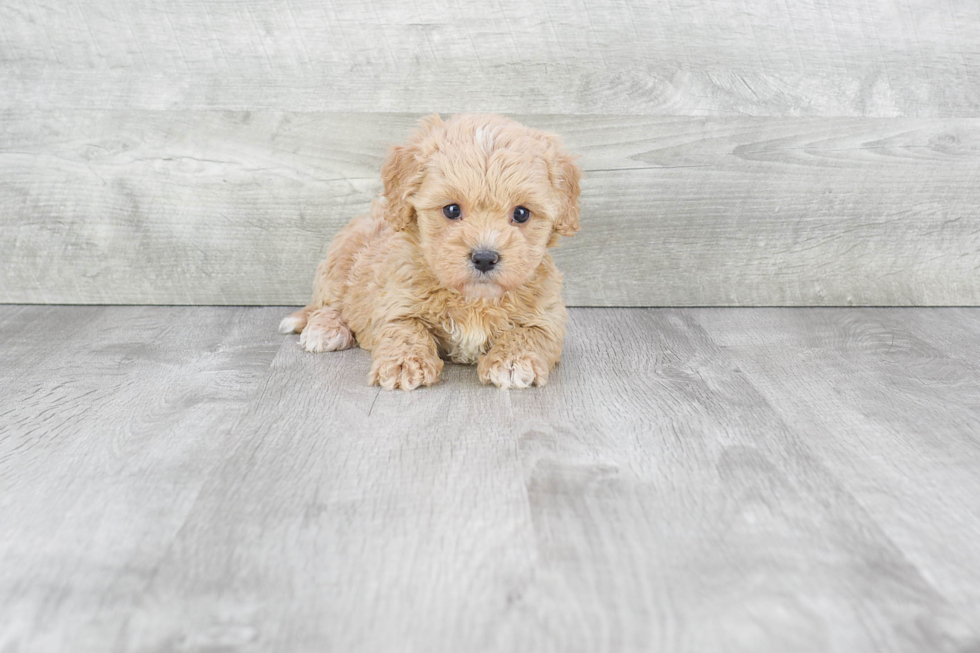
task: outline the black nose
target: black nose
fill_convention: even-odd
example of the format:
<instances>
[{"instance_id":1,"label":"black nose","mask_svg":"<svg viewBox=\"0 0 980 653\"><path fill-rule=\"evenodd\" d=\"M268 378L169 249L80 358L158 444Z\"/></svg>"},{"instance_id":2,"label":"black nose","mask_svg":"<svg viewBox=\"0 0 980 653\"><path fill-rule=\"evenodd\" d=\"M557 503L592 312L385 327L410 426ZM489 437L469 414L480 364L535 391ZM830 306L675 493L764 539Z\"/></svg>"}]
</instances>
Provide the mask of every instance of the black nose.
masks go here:
<instances>
[{"instance_id":1,"label":"black nose","mask_svg":"<svg viewBox=\"0 0 980 653\"><path fill-rule=\"evenodd\" d=\"M471 260L474 266L481 272L486 272L492 269L500 259L498 252L487 250L478 250L471 253Z\"/></svg>"}]
</instances>

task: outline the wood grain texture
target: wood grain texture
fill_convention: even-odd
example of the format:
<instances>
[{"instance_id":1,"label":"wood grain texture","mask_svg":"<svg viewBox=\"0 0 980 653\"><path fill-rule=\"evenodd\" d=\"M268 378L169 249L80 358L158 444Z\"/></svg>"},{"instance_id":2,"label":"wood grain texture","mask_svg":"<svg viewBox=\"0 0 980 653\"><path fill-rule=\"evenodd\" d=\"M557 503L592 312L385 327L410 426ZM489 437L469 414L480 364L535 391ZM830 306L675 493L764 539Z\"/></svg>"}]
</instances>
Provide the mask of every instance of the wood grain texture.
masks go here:
<instances>
[{"instance_id":1,"label":"wood grain texture","mask_svg":"<svg viewBox=\"0 0 980 653\"><path fill-rule=\"evenodd\" d=\"M975 36L980 30L980 6L972 0L927 3L914 0L725 3L683 0L629 4L611 0L463 1L459 2L376 0L352 3L299 0L248 3L79 0L68 3L9 0L0 6L0 70L5 82L0 107L199 110L203 109L374 112L484 111L563 114L977 117L980 104L980 83L973 72L980 64Z\"/></svg>"},{"instance_id":2,"label":"wood grain texture","mask_svg":"<svg viewBox=\"0 0 980 653\"><path fill-rule=\"evenodd\" d=\"M365 385L369 357L361 350L311 356L274 331L282 309L236 308L10 307L0 307L0 621L0 651L177 651L243 652L400 651L897 651L971 652L980 644L980 566L973 543L980 529L980 395L977 385L980 313L970 309L573 309L564 360L547 388L511 393L477 385L472 367L447 366L442 384L412 394L380 392Z\"/></svg>"},{"instance_id":3,"label":"wood grain texture","mask_svg":"<svg viewBox=\"0 0 980 653\"><path fill-rule=\"evenodd\" d=\"M767 311L760 315L719 311L703 313L699 320L710 337L738 359L742 371L750 377L761 395L829 464L844 489L853 493L865 510L892 516L880 526L945 599L951 612L978 610L977 596L968 588L980 588L980 551L974 546L962 546L948 535L965 527L971 540L980 536L980 448L980 392L977 359L969 354L980 346L980 317L975 310L842 312L818 310ZM832 406L824 399L832 393L841 398ZM807 352L805 365L791 352Z\"/></svg>"},{"instance_id":4,"label":"wood grain texture","mask_svg":"<svg viewBox=\"0 0 980 653\"><path fill-rule=\"evenodd\" d=\"M566 275L566 300L572 305L618 306L791 305L980 305L980 119L754 118L517 116L529 124L561 133L584 167L582 232L555 252ZM415 123L415 115L184 111L9 111L0 116L0 251L0 302L215 304L298 304L307 301L313 271L334 232L366 207L379 190L379 171L386 144L401 141Z\"/></svg>"},{"instance_id":5,"label":"wood grain texture","mask_svg":"<svg viewBox=\"0 0 980 653\"><path fill-rule=\"evenodd\" d=\"M584 232L556 255L567 272L567 302L593 306L910 305L980 305L980 160L980 47L980 3L970 0L925 3L912 0L725 3L685 0L632 4L606 0L321 2L317 0L215 2L10 0L0 10L0 302L63 303L295 304L305 302L315 264L338 229L366 206L377 190L379 162L387 144L401 141L418 116L431 112L496 111L563 134L586 168Z\"/></svg>"}]
</instances>

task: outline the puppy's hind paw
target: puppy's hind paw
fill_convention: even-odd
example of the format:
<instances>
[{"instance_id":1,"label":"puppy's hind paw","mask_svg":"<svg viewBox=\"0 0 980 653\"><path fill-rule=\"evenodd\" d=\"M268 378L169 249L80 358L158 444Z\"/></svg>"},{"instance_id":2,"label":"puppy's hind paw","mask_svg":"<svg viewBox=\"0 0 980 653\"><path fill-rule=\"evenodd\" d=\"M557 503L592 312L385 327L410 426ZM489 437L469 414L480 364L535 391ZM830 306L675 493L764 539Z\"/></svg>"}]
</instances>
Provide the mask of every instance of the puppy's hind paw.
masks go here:
<instances>
[{"instance_id":1,"label":"puppy's hind paw","mask_svg":"<svg viewBox=\"0 0 980 653\"><path fill-rule=\"evenodd\" d=\"M328 351L335 351L347 349L351 347L353 343L353 337L349 329L340 329L330 330L312 329L308 327L301 333L299 343L301 347L312 353L320 353Z\"/></svg>"},{"instance_id":2,"label":"puppy's hind paw","mask_svg":"<svg viewBox=\"0 0 980 653\"><path fill-rule=\"evenodd\" d=\"M302 310L298 312L288 316L279 323L278 330L280 334L289 334L298 333L302 331L306 324L306 317Z\"/></svg>"},{"instance_id":3,"label":"puppy's hind paw","mask_svg":"<svg viewBox=\"0 0 980 653\"><path fill-rule=\"evenodd\" d=\"M352 347L355 343L355 337L338 312L333 309L325 307L312 312L309 316L305 327L302 331L299 341L300 346L312 353L342 350Z\"/></svg>"}]
</instances>

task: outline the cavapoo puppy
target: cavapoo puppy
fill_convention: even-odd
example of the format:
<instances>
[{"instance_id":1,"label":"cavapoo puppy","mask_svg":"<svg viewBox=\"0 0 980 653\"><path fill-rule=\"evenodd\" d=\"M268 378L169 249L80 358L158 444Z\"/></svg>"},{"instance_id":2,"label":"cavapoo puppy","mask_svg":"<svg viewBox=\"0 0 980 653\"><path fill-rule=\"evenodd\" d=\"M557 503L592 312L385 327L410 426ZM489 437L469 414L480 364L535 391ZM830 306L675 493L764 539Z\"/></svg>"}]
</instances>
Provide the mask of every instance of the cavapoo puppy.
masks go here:
<instances>
[{"instance_id":1,"label":"cavapoo puppy","mask_svg":"<svg viewBox=\"0 0 980 653\"><path fill-rule=\"evenodd\" d=\"M561 354L567 314L561 295L562 278L547 250L579 230L580 170L557 137L496 115L458 115L445 122L436 114L422 120L419 130L403 145L391 148L382 168L384 195L373 203L370 213L355 218L334 238L325 260L317 268L310 305L282 320L282 333L301 332L300 344L311 352L342 350L358 344L372 353L369 381L384 388L409 390L437 383L445 360L476 365L480 381L504 388L544 385Z\"/></svg>"}]
</instances>

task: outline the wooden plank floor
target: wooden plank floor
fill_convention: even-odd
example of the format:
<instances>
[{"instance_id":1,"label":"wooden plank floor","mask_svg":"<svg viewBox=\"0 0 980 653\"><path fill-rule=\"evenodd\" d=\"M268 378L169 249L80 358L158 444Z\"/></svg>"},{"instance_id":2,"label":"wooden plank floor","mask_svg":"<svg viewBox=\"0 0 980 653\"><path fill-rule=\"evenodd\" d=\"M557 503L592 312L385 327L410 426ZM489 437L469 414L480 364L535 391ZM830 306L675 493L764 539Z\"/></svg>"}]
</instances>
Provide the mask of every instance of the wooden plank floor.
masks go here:
<instances>
[{"instance_id":1,"label":"wooden plank floor","mask_svg":"<svg viewBox=\"0 0 980 653\"><path fill-rule=\"evenodd\" d=\"M506 392L479 385L470 367L447 366L441 385L413 393L385 393L365 385L369 354L359 350L313 356L275 332L283 308L1 306L0 311L0 652L304 652L889 651L980 651L980 309L574 309L563 363L547 388Z\"/></svg>"}]
</instances>

